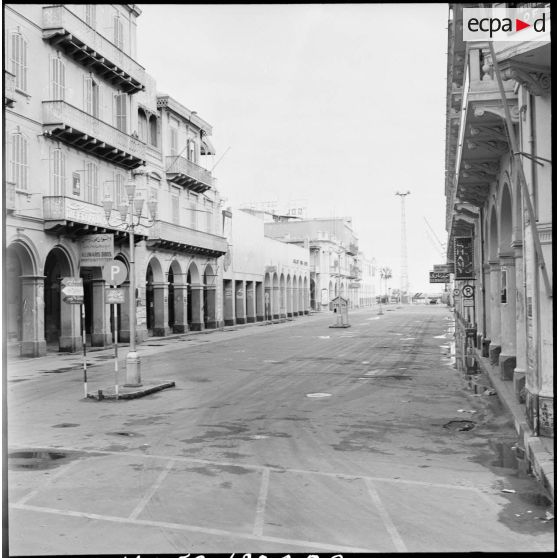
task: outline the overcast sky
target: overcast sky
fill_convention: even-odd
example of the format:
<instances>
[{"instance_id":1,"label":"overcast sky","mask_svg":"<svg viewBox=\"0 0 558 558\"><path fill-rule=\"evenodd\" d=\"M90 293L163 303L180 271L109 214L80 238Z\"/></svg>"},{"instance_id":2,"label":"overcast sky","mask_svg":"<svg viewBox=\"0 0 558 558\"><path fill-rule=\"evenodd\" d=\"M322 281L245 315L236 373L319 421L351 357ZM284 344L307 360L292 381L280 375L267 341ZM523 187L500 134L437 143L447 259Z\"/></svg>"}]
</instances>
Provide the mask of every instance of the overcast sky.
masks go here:
<instances>
[{"instance_id":1,"label":"overcast sky","mask_svg":"<svg viewBox=\"0 0 558 558\"><path fill-rule=\"evenodd\" d=\"M394 277L391 286L398 287L401 263L401 202L394 192L411 190L406 200L409 290L437 292L440 286L427 283L431 265L445 262L426 224L426 218L441 242L445 242L444 161L447 23L448 4L344 4L218 5L140 4L143 13L138 20L138 60L156 80L158 91L170 94L213 126L213 143L217 151L215 162L230 148L214 170L218 189L233 207L248 201L305 200L309 217L350 216L362 250L380 266L391 266Z\"/></svg>"}]
</instances>

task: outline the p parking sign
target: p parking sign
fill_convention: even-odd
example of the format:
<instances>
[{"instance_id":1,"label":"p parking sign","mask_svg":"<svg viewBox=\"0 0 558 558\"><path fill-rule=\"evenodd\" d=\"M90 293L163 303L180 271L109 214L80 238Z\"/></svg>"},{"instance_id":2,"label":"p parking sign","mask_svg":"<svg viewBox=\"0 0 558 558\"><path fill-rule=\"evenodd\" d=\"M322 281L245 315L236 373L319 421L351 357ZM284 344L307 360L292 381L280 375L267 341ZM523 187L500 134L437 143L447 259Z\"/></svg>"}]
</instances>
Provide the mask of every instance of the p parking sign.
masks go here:
<instances>
[{"instance_id":1,"label":"p parking sign","mask_svg":"<svg viewBox=\"0 0 558 558\"><path fill-rule=\"evenodd\" d=\"M106 264L103 268L103 278L107 284L113 286L117 286L123 283L127 276L127 269L123 262L116 260L112 260Z\"/></svg>"}]
</instances>

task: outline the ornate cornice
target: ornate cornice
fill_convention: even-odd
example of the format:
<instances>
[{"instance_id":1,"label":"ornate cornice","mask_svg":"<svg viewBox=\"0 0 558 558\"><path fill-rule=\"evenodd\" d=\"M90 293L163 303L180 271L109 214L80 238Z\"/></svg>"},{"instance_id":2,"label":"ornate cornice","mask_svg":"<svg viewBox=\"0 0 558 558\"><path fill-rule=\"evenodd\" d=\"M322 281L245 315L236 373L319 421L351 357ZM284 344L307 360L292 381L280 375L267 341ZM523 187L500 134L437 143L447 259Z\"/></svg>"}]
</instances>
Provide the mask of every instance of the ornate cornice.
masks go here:
<instances>
[{"instance_id":1,"label":"ornate cornice","mask_svg":"<svg viewBox=\"0 0 558 558\"><path fill-rule=\"evenodd\" d=\"M503 120L505 120L505 110L499 101L498 104L488 104L481 106L475 107L474 112L475 117L483 117L487 113L497 116ZM519 122L519 107L515 104L510 104L509 108L512 121L515 123Z\"/></svg>"},{"instance_id":2,"label":"ornate cornice","mask_svg":"<svg viewBox=\"0 0 558 558\"><path fill-rule=\"evenodd\" d=\"M533 94L539 96L549 96L551 93L551 84L552 80L551 75L546 68L522 63L509 60L502 64L501 71L503 80L513 79L529 90Z\"/></svg>"}]
</instances>

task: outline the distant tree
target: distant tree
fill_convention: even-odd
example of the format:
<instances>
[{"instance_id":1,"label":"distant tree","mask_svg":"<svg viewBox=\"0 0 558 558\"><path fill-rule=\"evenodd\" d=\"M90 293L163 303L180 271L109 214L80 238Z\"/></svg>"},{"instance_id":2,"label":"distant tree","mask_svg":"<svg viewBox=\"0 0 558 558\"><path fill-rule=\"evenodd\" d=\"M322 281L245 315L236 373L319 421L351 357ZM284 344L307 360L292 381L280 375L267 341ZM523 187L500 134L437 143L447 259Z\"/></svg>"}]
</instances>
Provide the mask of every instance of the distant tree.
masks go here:
<instances>
[{"instance_id":1,"label":"distant tree","mask_svg":"<svg viewBox=\"0 0 558 558\"><path fill-rule=\"evenodd\" d=\"M392 278L392 271L390 267L384 267L380 268L380 276L384 281L384 291L387 296L387 284L388 280Z\"/></svg>"}]
</instances>

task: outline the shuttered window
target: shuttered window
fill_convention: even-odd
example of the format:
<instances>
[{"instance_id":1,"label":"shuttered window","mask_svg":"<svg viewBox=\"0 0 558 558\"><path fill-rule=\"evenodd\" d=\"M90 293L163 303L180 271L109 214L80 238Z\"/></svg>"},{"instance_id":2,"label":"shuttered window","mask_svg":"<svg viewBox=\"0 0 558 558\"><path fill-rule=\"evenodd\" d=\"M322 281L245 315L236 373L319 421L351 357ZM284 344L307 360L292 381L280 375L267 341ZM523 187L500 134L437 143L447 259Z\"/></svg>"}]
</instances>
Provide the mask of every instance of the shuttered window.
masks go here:
<instances>
[{"instance_id":1,"label":"shuttered window","mask_svg":"<svg viewBox=\"0 0 558 558\"><path fill-rule=\"evenodd\" d=\"M197 229L197 216L198 212L197 210L198 200L197 195L193 194L190 194L190 221L189 226L193 229Z\"/></svg>"},{"instance_id":2,"label":"shuttered window","mask_svg":"<svg viewBox=\"0 0 558 558\"><path fill-rule=\"evenodd\" d=\"M15 76L15 87L20 90L26 92L27 90L27 65L28 47L27 42L19 32L17 32L12 34L11 49L11 62L12 72Z\"/></svg>"},{"instance_id":3,"label":"shuttered window","mask_svg":"<svg viewBox=\"0 0 558 558\"><path fill-rule=\"evenodd\" d=\"M115 124L116 128L123 132L127 133L127 94L124 93L115 95L114 99L115 113Z\"/></svg>"},{"instance_id":4,"label":"shuttered window","mask_svg":"<svg viewBox=\"0 0 558 558\"><path fill-rule=\"evenodd\" d=\"M88 162L86 165L85 188L84 197L85 201L92 203L99 204L98 166L94 163Z\"/></svg>"},{"instance_id":5,"label":"shuttered window","mask_svg":"<svg viewBox=\"0 0 558 558\"><path fill-rule=\"evenodd\" d=\"M114 17L114 43L119 49L123 49L123 25L121 20L119 16Z\"/></svg>"},{"instance_id":6,"label":"shuttered window","mask_svg":"<svg viewBox=\"0 0 558 558\"><path fill-rule=\"evenodd\" d=\"M100 90L98 82L90 76L85 76L84 81L84 110L89 114L97 118L99 117L100 94Z\"/></svg>"},{"instance_id":7,"label":"shuttered window","mask_svg":"<svg viewBox=\"0 0 558 558\"><path fill-rule=\"evenodd\" d=\"M51 58L51 88L52 100L64 100L65 96L65 66L64 61L59 58Z\"/></svg>"},{"instance_id":8,"label":"shuttered window","mask_svg":"<svg viewBox=\"0 0 558 558\"><path fill-rule=\"evenodd\" d=\"M52 155L52 161L53 195L58 196L65 196L65 157L64 152L60 149L54 149Z\"/></svg>"},{"instance_id":9,"label":"shuttered window","mask_svg":"<svg viewBox=\"0 0 558 558\"><path fill-rule=\"evenodd\" d=\"M206 200L206 205L205 209L207 213L205 213L206 217L206 232L211 233L213 232L213 202L209 200Z\"/></svg>"},{"instance_id":10,"label":"shuttered window","mask_svg":"<svg viewBox=\"0 0 558 558\"><path fill-rule=\"evenodd\" d=\"M172 127L170 129L170 152L171 156L175 156L178 155L178 131L176 128Z\"/></svg>"},{"instance_id":11,"label":"shuttered window","mask_svg":"<svg viewBox=\"0 0 558 558\"><path fill-rule=\"evenodd\" d=\"M11 171L12 175L12 179L15 184L16 189L24 190L28 190L28 176L29 172L28 163L28 140L20 133L16 133L12 135Z\"/></svg>"},{"instance_id":12,"label":"shuttered window","mask_svg":"<svg viewBox=\"0 0 558 558\"><path fill-rule=\"evenodd\" d=\"M96 23L96 5L90 4L89 4L85 6L86 13L85 14L85 20L88 25L93 28L95 27Z\"/></svg>"},{"instance_id":13,"label":"shuttered window","mask_svg":"<svg viewBox=\"0 0 558 558\"><path fill-rule=\"evenodd\" d=\"M179 214L180 194L178 189L173 188L171 193L172 213L172 223L179 225Z\"/></svg>"}]
</instances>

